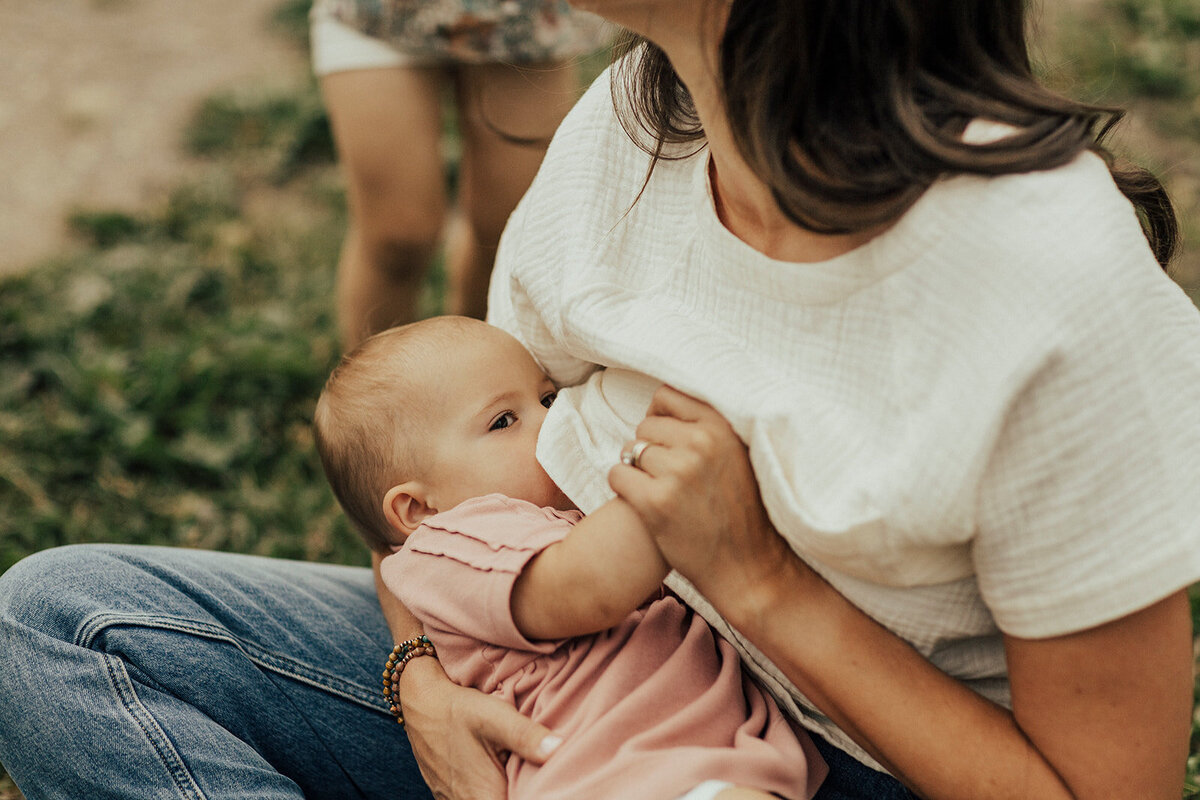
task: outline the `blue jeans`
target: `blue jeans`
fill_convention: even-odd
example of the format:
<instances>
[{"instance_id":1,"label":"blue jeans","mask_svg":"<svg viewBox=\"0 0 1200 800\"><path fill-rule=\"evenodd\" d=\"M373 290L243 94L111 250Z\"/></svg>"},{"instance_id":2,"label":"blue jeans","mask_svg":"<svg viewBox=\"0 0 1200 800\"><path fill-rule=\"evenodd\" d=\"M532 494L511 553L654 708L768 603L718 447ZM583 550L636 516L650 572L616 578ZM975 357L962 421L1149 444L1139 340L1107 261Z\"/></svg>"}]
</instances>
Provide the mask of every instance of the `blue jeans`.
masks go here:
<instances>
[{"instance_id":1,"label":"blue jeans","mask_svg":"<svg viewBox=\"0 0 1200 800\"><path fill-rule=\"evenodd\" d=\"M829 773L812 800L917 800L917 796L910 792L898 781L889 775L875 771L813 733L813 740L829 767Z\"/></svg>"},{"instance_id":2,"label":"blue jeans","mask_svg":"<svg viewBox=\"0 0 1200 800\"><path fill-rule=\"evenodd\" d=\"M369 570L180 549L93 545L65 547L34 554L0 576L0 759L29 800L129 798L253 798L260 800L311 798L429 798L403 732L382 704L380 675L391 644Z\"/></svg>"},{"instance_id":3,"label":"blue jeans","mask_svg":"<svg viewBox=\"0 0 1200 800\"><path fill-rule=\"evenodd\" d=\"M380 698L380 675L392 641L379 609L370 570L182 549L103 545L55 548L29 557L0 576L0 759L29 800L129 798L296 800L300 798L430 798L401 728L390 718ZM832 769L816 800L899 800L910 797L896 781L869 769L821 741L817 741Z\"/></svg>"}]
</instances>

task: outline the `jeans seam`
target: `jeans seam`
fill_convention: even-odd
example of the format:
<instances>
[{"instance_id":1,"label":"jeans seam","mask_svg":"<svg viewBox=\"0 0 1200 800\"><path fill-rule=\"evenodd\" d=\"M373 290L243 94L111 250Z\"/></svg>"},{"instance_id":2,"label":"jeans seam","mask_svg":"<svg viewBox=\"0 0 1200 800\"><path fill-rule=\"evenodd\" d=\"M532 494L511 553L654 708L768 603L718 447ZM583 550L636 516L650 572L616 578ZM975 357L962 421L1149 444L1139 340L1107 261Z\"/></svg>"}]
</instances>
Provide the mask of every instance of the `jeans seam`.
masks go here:
<instances>
[{"instance_id":1,"label":"jeans seam","mask_svg":"<svg viewBox=\"0 0 1200 800\"><path fill-rule=\"evenodd\" d=\"M194 620L151 614L100 612L83 620L76 632L73 644L90 650L97 636L107 628L117 626L133 626L169 630L224 642L237 648L251 662L267 670L317 689L342 698L382 714L388 713L376 693L361 686L297 661L283 657L253 643L234 636L222 627L198 622Z\"/></svg>"},{"instance_id":2,"label":"jeans seam","mask_svg":"<svg viewBox=\"0 0 1200 800\"><path fill-rule=\"evenodd\" d=\"M127 712L156 752L162 765L168 772L181 796L193 800L204 800L207 796L200 788L179 754L153 716L138 697L133 683L119 658L102 654L112 688Z\"/></svg>"}]
</instances>

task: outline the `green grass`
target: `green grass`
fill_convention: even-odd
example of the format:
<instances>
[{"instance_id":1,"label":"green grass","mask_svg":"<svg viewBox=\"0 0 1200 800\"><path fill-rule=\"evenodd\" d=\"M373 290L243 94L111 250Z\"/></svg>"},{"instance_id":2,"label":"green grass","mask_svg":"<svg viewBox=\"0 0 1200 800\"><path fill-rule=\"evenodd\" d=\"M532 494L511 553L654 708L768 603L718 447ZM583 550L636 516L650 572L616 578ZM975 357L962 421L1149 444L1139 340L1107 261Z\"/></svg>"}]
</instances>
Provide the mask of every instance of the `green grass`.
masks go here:
<instances>
[{"instance_id":1,"label":"green grass","mask_svg":"<svg viewBox=\"0 0 1200 800\"><path fill-rule=\"evenodd\" d=\"M1088 11L1062 30L1064 46L1058 50L1072 59L1076 66L1071 77L1075 87L1110 98L1192 99L1200 85L1200 7L1192 0L1109 0Z\"/></svg>"},{"instance_id":2,"label":"green grass","mask_svg":"<svg viewBox=\"0 0 1200 800\"><path fill-rule=\"evenodd\" d=\"M1080 99L1104 105L1118 105L1130 109L1130 119L1122 124L1113 140L1117 154L1129 158L1153 170L1169 190L1180 219L1182 246L1171 272L1196 303L1200 304L1200 5L1194 0L1104 0L1084 6L1074 14L1064 11L1058 28L1044 32L1038 68L1051 84Z\"/></svg>"},{"instance_id":3,"label":"green grass","mask_svg":"<svg viewBox=\"0 0 1200 800\"><path fill-rule=\"evenodd\" d=\"M215 96L201 105L184 135L184 145L209 163L157 206L138 210L81 208L70 214L69 227L87 247L82 255L52 259L21 275L0 280L0 573L30 552L79 541L164 544L363 565L370 560L327 489L312 442L310 422L314 401L339 352L332 306L334 269L346 221L344 193L335 168L327 120L313 84L290 95L249 89ZM20 800L21 796L0 766L0 800ZM437 272L429 312L436 309Z\"/></svg>"},{"instance_id":4,"label":"green grass","mask_svg":"<svg viewBox=\"0 0 1200 800\"><path fill-rule=\"evenodd\" d=\"M52 260L21 276L0 281L0 559L0 573L30 552L59 544L102 541L178 545L355 564L367 564L366 553L333 502L314 453L309 425L314 400L338 352L333 316L333 271L345 224L345 198L333 163L329 127L314 86L288 93L246 88L214 96L201 105L183 137L185 146L208 159L208 165L156 207L141 209L78 209L68 223L89 248L81 255ZM1153 154L1181 207L1185 233L1191 234L1177 273L1194 298L1200 298L1200 182L1186 161L1200 150L1200 102L1195 101L1200 13L1193 0L1117 0L1077 27L1065 27L1045 68L1057 82L1083 86L1087 99L1135 105L1159 140L1129 143L1129 151L1143 159ZM287 0L274 20L281 30L303 40L306 0ZM1195 726L1186 797L1200 797L1200 726ZM0 800L20 798L0 768ZM441 284L433 272L428 310L436 310ZM1200 593L1193 591L1193 616L1200 620Z\"/></svg>"},{"instance_id":5,"label":"green grass","mask_svg":"<svg viewBox=\"0 0 1200 800\"><path fill-rule=\"evenodd\" d=\"M0 455L0 571L34 549L73 542L110 541L171 544L365 563L361 548L337 513L312 450L309 422L313 402L338 351L331 314L332 273L343 216L341 204L319 193L320 182L297 188L306 211L302 227L248 222L250 192L231 180L219 180L178 189L162 209L141 216L77 213L73 224L92 238L97 249L83 257L50 264L4 283L0 308L0 437L7 443Z\"/></svg>"}]
</instances>

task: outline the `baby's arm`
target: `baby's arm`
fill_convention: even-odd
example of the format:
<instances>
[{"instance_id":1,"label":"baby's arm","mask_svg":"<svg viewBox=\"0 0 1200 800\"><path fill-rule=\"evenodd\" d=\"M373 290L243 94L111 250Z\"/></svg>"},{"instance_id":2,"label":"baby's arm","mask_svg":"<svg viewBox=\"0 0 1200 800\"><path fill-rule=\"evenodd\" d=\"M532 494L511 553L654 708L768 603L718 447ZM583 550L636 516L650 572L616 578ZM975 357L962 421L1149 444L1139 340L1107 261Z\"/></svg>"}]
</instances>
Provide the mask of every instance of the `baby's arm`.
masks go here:
<instances>
[{"instance_id":1,"label":"baby's arm","mask_svg":"<svg viewBox=\"0 0 1200 800\"><path fill-rule=\"evenodd\" d=\"M615 498L577 523L563 540L548 547L530 561L516 581L510 598L513 618L520 632L529 639L561 639L603 631L618 624L657 590L668 572L667 565L639 517L625 501Z\"/></svg>"}]
</instances>

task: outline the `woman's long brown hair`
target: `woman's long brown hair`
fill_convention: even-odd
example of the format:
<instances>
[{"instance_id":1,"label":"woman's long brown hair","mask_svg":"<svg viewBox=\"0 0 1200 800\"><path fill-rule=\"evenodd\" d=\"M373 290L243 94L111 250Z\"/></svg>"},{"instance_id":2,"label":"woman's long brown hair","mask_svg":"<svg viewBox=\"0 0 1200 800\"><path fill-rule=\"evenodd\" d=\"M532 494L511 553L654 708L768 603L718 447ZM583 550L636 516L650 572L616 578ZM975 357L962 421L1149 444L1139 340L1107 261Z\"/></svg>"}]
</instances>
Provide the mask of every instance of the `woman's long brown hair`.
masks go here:
<instances>
[{"instance_id":1,"label":"woman's long brown hair","mask_svg":"<svg viewBox=\"0 0 1200 800\"><path fill-rule=\"evenodd\" d=\"M1123 111L1075 102L1043 87L1034 76L1028 53L1024 0L733 0L720 47L720 78L730 123L745 159L771 188L779 206L795 223L820 232L837 233L861 230L896 219L939 177L962 173L995 175L1051 169L1069 162L1085 149L1104 157L1118 187L1135 206L1155 258L1165 267L1176 249L1178 229L1172 206L1160 182L1143 168L1117 164L1103 143ZM631 36L622 50L631 54L613 74L627 105L619 109L626 131L657 161L671 144L701 141L704 135L690 97L664 53L647 41ZM962 130L976 117L1010 124L1017 132L993 144L964 144Z\"/></svg>"}]
</instances>

